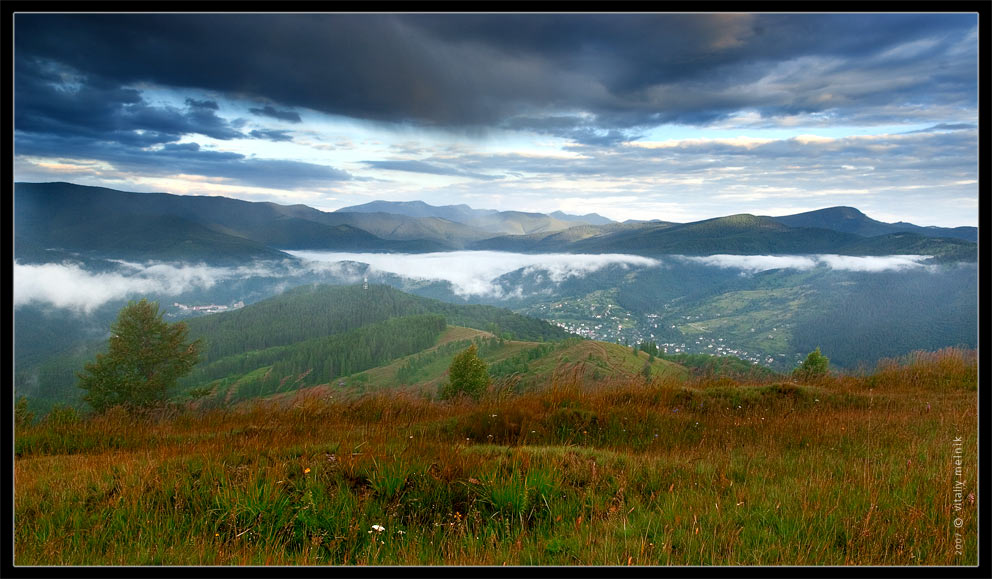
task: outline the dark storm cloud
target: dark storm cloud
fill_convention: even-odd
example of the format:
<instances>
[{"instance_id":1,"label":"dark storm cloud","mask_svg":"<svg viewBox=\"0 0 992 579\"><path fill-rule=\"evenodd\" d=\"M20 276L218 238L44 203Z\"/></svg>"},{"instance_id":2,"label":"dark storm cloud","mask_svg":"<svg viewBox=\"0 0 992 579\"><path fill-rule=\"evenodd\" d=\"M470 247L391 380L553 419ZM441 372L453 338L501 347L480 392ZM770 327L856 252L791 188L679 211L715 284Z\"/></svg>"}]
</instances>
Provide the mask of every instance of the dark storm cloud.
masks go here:
<instances>
[{"instance_id":1,"label":"dark storm cloud","mask_svg":"<svg viewBox=\"0 0 992 579\"><path fill-rule=\"evenodd\" d=\"M548 132L543 118L580 111L589 115L572 130L561 126L558 133L581 142L615 142L631 135L615 131L665 123L706 124L753 109L769 119L824 112L866 124L916 116L933 104L973 111L977 102L977 17L972 14L741 14L361 15L224 14L20 15L16 15L16 60L46 58L105 80L110 90L142 81L175 87L194 87L364 119L463 128L508 125ZM268 106L251 112L295 122L284 109Z\"/></svg>"},{"instance_id":2,"label":"dark storm cloud","mask_svg":"<svg viewBox=\"0 0 992 579\"><path fill-rule=\"evenodd\" d=\"M215 110L219 110L219 105L215 101L209 100L198 100L190 98L187 98L185 102L189 107L193 108L197 108Z\"/></svg>"},{"instance_id":3,"label":"dark storm cloud","mask_svg":"<svg viewBox=\"0 0 992 579\"><path fill-rule=\"evenodd\" d=\"M108 79L97 77L52 61L31 60L26 57L17 61L15 92L15 129L22 132L43 133L65 137L85 137L141 147L177 141L185 134L199 134L222 140L238 138L244 136L217 114L218 107L215 102L187 99L185 108L152 105L146 102L138 90L124 87Z\"/></svg>"},{"instance_id":4,"label":"dark storm cloud","mask_svg":"<svg viewBox=\"0 0 992 579\"><path fill-rule=\"evenodd\" d=\"M288 110L278 110L270 105L266 105L264 108L250 108L249 111L255 115L268 117L289 122L298 123L302 122L301 118L297 112Z\"/></svg>"}]
</instances>

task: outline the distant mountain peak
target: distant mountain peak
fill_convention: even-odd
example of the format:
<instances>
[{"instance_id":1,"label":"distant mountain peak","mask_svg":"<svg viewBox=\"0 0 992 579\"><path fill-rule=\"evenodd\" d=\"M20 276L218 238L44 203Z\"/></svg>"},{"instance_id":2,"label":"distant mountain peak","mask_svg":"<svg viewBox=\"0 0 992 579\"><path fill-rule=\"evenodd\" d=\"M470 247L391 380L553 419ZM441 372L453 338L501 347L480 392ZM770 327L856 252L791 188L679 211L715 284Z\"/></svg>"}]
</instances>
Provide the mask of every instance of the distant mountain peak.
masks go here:
<instances>
[{"instance_id":1,"label":"distant mountain peak","mask_svg":"<svg viewBox=\"0 0 992 579\"><path fill-rule=\"evenodd\" d=\"M596 213L590 213L582 215L567 214L561 211L555 211L549 214L550 216L560 220L582 223L587 223L593 225L605 225L614 222L610 219L602 216Z\"/></svg>"},{"instance_id":2,"label":"distant mountain peak","mask_svg":"<svg viewBox=\"0 0 992 579\"><path fill-rule=\"evenodd\" d=\"M552 214L511 210L507 211L500 211L492 209L474 209L467 204L436 206L420 201L409 201L397 202L381 200L337 209L335 213L369 213L376 212L396 214L419 218L430 217L444 219L464 225L477 228L495 234L527 234L537 232L551 232L563 230L576 224L606 225L614 222L606 218L595 214L580 216L569 215L559 211Z\"/></svg>"},{"instance_id":3,"label":"distant mountain peak","mask_svg":"<svg viewBox=\"0 0 992 579\"><path fill-rule=\"evenodd\" d=\"M845 206L836 206L808 212L808 214L831 215L847 219L870 219L861 211L855 207Z\"/></svg>"},{"instance_id":4,"label":"distant mountain peak","mask_svg":"<svg viewBox=\"0 0 992 579\"><path fill-rule=\"evenodd\" d=\"M792 227L818 228L856 234L865 237L871 237L899 232L910 232L929 237L951 237L973 242L977 241L977 229L970 227L953 228L933 227L923 227L904 222L888 223L870 218L857 208L845 206L837 206L801 213L770 218L780 223Z\"/></svg>"}]
</instances>

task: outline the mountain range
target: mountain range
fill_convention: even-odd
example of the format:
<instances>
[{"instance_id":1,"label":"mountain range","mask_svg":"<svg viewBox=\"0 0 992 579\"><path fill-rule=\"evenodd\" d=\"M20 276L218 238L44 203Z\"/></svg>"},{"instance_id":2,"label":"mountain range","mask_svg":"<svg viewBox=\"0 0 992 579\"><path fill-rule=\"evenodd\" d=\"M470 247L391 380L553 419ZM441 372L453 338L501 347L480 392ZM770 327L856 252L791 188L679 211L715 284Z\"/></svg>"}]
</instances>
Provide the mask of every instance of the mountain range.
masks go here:
<instances>
[{"instance_id":1,"label":"mountain range","mask_svg":"<svg viewBox=\"0 0 992 579\"><path fill-rule=\"evenodd\" d=\"M303 205L283 205L213 196L185 196L160 193L137 193L65 183L15 183L14 200L15 257L25 262L53 261L67 254L101 257L200 261L219 263L288 258L284 250L320 250L394 252L420 252L477 249L523 252L677 254L833 253L850 255L925 254L944 260L976 260L977 227L944 228L879 222L850 207L834 207L777 218L740 214L687 223L656 221L616 223L594 213L582 216L473 209L466 205L433 206L422 202L376 202L325 212Z\"/></svg>"}]
</instances>

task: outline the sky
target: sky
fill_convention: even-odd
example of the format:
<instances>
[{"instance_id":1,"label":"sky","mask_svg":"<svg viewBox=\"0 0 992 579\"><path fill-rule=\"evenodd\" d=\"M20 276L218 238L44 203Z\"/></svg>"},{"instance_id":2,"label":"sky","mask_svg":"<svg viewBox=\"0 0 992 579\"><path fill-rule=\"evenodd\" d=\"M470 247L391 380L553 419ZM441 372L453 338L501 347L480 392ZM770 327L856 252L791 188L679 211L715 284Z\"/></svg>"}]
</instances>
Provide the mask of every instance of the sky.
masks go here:
<instances>
[{"instance_id":1,"label":"sky","mask_svg":"<svg viewBox=\"0 0 992 579\"><path fill-rule=\"evenodd\" d=\"M779 216L839 205L857 207L875 220L943 226L978 225L978 16L972 13L926 14L331 14L89 14L21 13L14 16L14 178L19 182L65 181L131 191L223 196L284 204L304 204L327 211L378 200L470 205L475 208L602 215L616 220L645 219L685 222L738 213Z\"/></svg>"}]
</instances>

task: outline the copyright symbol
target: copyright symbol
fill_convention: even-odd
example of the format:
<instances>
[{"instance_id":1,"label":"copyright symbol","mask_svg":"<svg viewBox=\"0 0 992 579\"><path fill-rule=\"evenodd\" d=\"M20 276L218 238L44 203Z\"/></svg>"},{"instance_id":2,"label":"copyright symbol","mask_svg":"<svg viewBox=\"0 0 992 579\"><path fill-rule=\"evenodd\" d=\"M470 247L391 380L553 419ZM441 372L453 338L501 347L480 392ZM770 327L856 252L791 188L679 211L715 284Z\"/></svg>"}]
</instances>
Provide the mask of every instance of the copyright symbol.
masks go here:
<instances>
[{"instance_id":1,"label":"copyright symbol","mask_svg":"<svg viewBox=\"0 0 992 579\"><path fill-rule=\"evenodd\" d=\"M955 518L953 522L954 526L960 529L963 525L963 519L961 518Z\"/></svg>"}]
</instances>

